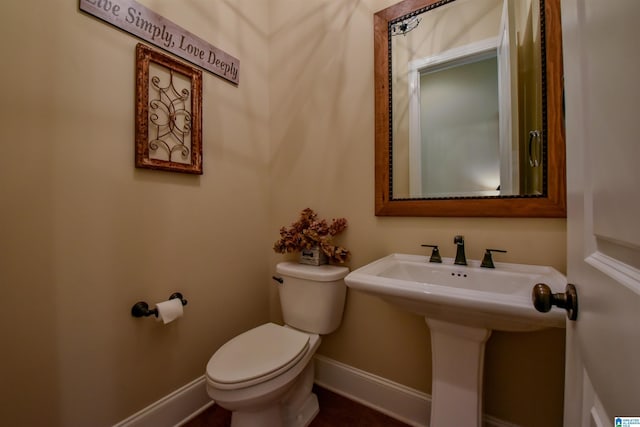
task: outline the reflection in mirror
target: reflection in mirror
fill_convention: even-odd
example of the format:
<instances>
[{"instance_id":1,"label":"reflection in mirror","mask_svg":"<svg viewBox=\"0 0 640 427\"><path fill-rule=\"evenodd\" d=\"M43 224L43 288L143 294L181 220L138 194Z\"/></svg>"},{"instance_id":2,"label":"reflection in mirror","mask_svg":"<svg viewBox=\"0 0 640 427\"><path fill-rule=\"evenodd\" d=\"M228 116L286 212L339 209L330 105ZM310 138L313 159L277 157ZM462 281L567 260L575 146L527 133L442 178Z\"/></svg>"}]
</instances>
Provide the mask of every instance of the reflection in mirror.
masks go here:
<instances>
[{"instance_id":1,"label":"reflection in mirror","mask_svg":"<svg viewBox=\"0 0 640 427\"><path fill-rule=\"evenodd\" d=\"M374 23L376 80L376 214L383 215L442 216L565 216L564 185L564 138L561 120L561 42L558 0L405 0L376 14Z\"/></svg>"},{"instance_id":2,"label":"reflection in mirror","mask_svg":"<svg viewBox=\"0 0 640 427\"><path fill-rule=\"evenodd\" d=\"M391 76L393 120L393 198L422 198L467 196L538 195L543 193L542 173L544 164L533 165L529 158L529 132L539 132L542 125L542 69L538 2L530 0L456 0L456 1L399 21L408 30L391 37ZM541 147L536 138L532 151Z\"/></svg>"}]
</instances>

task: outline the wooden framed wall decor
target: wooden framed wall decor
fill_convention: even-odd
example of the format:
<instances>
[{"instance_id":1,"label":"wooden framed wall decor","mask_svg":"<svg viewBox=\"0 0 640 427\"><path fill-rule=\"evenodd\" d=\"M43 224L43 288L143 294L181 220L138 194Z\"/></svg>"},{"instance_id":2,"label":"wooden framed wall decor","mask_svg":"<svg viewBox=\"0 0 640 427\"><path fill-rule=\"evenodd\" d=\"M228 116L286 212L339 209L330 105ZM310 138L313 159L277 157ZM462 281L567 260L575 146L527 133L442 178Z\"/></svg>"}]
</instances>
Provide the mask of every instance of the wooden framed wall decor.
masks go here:
<instances>
[{"instance_id":1,"label":"wooden framed wall decor","mask_svg":"<svg viewBox=\"0 0 640 427\"><path fill-rule=\"evenodd\" d=\"M202 174L202 71L190 65L186 64L139 43L136 47L136 116L135 167L195 174Z\"/></svg>"}]
</instances>

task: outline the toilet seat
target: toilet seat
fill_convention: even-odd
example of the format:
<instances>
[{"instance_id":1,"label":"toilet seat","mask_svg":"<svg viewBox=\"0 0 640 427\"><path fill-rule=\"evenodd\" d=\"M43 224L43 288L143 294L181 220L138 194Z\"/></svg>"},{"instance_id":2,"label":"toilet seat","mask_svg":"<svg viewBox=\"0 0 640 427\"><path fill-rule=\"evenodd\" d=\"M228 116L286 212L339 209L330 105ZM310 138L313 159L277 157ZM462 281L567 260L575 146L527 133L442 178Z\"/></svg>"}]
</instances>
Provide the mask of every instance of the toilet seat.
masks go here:
<instances>
[{"instance_id":1,"label":"toilet seat","mask_svg":"<svg viewBox=\"0 0 640 427\"><path fill-rule=\"evenodd\" d=\"M237 336L226 343L211 357L206 370L209 383L217 388L229 390L247 387L264 382L281 374L297 364L306 353L309 347L309 335L296 330L271 323L268 323L257 327Z\"/></svg>"}]
</instances>

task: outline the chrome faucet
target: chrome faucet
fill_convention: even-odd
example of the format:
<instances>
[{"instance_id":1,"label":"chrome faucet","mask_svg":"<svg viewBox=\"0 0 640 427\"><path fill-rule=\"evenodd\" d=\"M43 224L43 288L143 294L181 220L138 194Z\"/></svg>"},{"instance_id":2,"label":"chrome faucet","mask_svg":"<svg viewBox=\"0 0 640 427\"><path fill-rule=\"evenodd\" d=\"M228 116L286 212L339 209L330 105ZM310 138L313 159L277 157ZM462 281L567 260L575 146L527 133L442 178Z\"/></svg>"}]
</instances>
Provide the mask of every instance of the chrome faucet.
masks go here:
<instances>
[{"instance_id":1,"label":"chrome faucet","mask_svg":"<svg viewBox=\"0 0 640 427\"><path fill-rule=\"evenodd\" d=\"M460 235L458 235L454 237L454 242L457 246L456 256L455 259L454 264L459 265L467 265L466 255L465 254L464 237Z\"/></svg>"}]
</instances>

